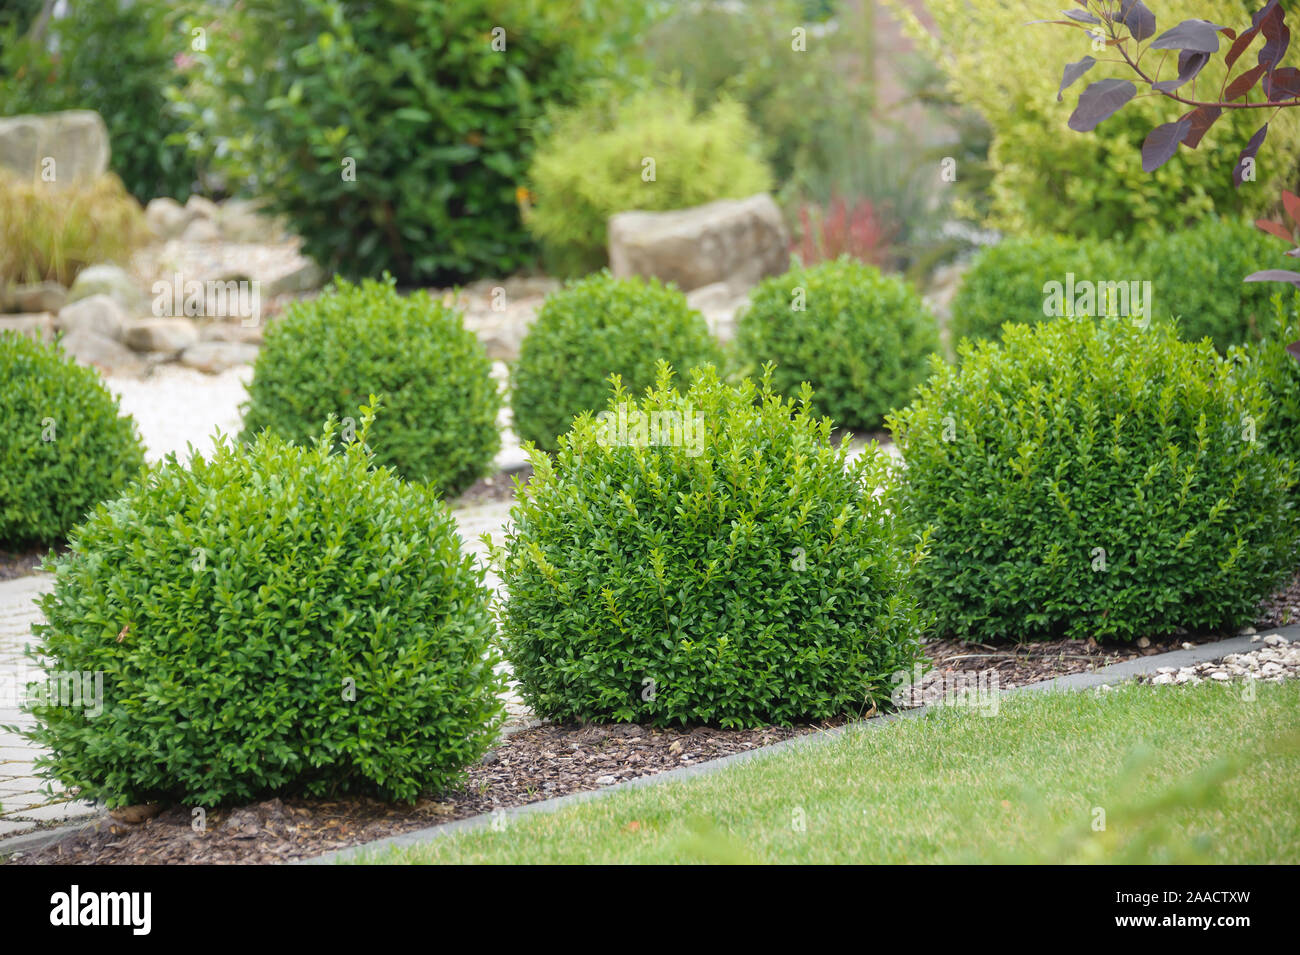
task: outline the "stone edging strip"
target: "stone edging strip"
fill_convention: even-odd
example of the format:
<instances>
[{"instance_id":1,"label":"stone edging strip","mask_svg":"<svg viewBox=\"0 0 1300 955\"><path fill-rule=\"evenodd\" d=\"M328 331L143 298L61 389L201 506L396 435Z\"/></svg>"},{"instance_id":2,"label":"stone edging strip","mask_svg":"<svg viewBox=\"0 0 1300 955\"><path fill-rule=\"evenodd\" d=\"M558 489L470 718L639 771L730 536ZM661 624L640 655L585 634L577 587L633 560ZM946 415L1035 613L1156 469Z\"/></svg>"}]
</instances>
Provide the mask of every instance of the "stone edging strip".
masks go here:
<instances>
[{"instance_id":1,"label":"stone edging strip","mask_svg":"<svg viewBox=\"0 0 1300 955\"><path fill-rule=\"evenodd\" d=\"M696 764L631 779L597 790L586 790L497 811L509 818L540 812L550 812L620 791L717 772L753 758L800 746L813 745L851 729L877 729L898 719L921 716L930 706L921 707L889 713ZM1111 665L1095 671L1065 675L1050 680L1004 689L1001 693L1086 690L1154 672L1161 667L1182 667L1221 659L1229 654L1245 652L1262 647L1262 642L1252 643L1252 636L1238 636L1180 650L1136 658ZM494 812L453 821L330 852L317 857L291 861L289 865L325 865L354 860L391 848L413 846L458 832L490 825L496 816ZM1259 636L1278 635L1292 642L1300 641L1300 624L1264 630ZM6 848L0 842L0 854Z\"/></svg>"}]
</instances>

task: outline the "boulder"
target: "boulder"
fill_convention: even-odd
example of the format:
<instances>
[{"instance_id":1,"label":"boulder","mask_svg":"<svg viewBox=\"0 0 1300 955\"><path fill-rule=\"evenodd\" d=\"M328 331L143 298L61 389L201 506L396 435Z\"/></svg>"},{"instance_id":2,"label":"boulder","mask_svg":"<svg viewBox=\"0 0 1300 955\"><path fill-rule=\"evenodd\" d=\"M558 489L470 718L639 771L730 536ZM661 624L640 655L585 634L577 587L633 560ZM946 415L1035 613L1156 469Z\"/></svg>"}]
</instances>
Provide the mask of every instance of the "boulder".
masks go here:
<instances>
[{"instance_id":1,"label":"boulder","mask_svg":"<svg viewBox=\"0 0 1300 955\"><path fill-rule=\"evenodd\" d=\"M74 280L68 296L69 303L98 295L105 295L113 299L130 314L148 313L149 300L122 267L110 264L97 264L83 269Z\"/></svg>"},{"instance_id":2,"label":"boulder","mask_svg":"<svg viewBox=\"0 0 1300 955\"><path fill-rule=\"evenodd\" d=\"M611 272L617 277L639 275L676 283L684 292L725 281L735 292L742 292L767 276L781 274L789 268L789 237L777 205L766 193L739 200L721 200L692 208L666 212L633 211L616 214L608 221L608 248Z\"/></svg>"},{"instance_id":3,"label":"boulder","mask_svg":"<svg viewBox=\"0 0 1300 955\"><path fill-rule=\"evenodd\" d=\"M96 294L65 306L59 311L56 323L59 329L66 332L83 331L92 333L117 341L121 340L127 316L121 306L110 295Z\"/></svg>"},{"instance_id":4,"label":"boulder","mask_svg":"<svg viewBox=\"0 0 1300 955\"><path fill-rule=\"evenodd\" d=\"M214 242L221 240L221 234L218 225L213 219L196 217L187 224L182 235L182 239L187 242Z\"/></svg>"},{"instance_id":5,"label":"boulder","mask_svg":"<svg viewBox=\"0 0 1300 955\"><path fill-rule=\"evenodd\" d=\"M221 236L226 242L243 243L252 243L263 242L279 236L282 231L280 224L273 219L261 213L262 203L253 200L229 199L219 205L218 209L217 222Z\"/></svg>"},{"instance_id":6,"label":"boulder","mask_svg":"<svg viewBox=\"0 0 1300 955\"><path fill-rule=\"evenodd\" d=\"M193 193L188 199L184 208L194 217L214 221L219 217L219 206L211 200Z\"/></svg>"},{"instance_id":7,"label":"boulder","mask_svg":"<svg viewBox=\"0 0 1300 955\"><path fill-rule=\"evenodd\" d=\"M261 344L263 340L263 328L260 324L251 326L246 326L241 323L221 322L207 322L200 325L199 334L201 341L239 342L254 344Z\"/></svg>"},{"instance_id":8,"label":"boulder","mask_svg":"<svg viewBox=\"0 0 1300 955\"><path fill-rule=\"evenodd\" d=\"M0 118L0 166L13 171L23 178L42 178L46 158L53 159L53 184L62 185L96 179L107 171L110 154L108 131L100 114L90 110L69 110L55 113L21 115Z\"/></svg>"},{"instance_id":9,"label":"boulder","mask_svg":"<svg viewBox=\"0 0 1300 955\"><path fill-rule=\"evenodd\" d=\"M254 345L240 342L204 341L186 348L180 356L181 363L189 367L211 374L216 374L242 364L249 364L255 360L259 349Z\"/></svg>"},{"instance_id":10,"label":"boulder","mask_svg":"<svg viewBox=\"0 0 1300 955\"><path fill-rule=\"evenodd\" d=\"M737 293L728 282L718 282L697 289L687 294L687 304L692 308L702 313L712 334L722 342L730 341L735 337L736 327L740 311L749 304L746 295Z\"/></svg>"},{"instance_id":11,"label":"boulder","mask_svg":"<svg viewBox=\"0 0 1300 955\"><path fill-rule=\"evenodd\" d=\"M133 352L117 341L84 329L68 332L61 340L62 349L79 364L96 368L106 375L138 374L144 368L144 362Z\"/></svg>"},{"instance_id":12,"label":"boulder","mask_svg":"<svg viewBox=\"0 0 1300 955\"><path fill-rule=\"evenodd\" d=\"M57 312L66 304L69 291L56 281L46 281L38 283L11 287L5 297L5 308L15 310L22 313Z\"/></svg>"},{"instance_id":13,"label":"boulder","mask_svg":"<svg viewBox=\"0 0 1300 955\"><path fill-rule=\"evenodd\" d=\"M0 315L0 335L9 332L16 332L38 341L51 342L54 337L54 315L47 313L34 314Z\"/></svg>"},{"instance_id":14,"label":"boulder","mask_svg":"<svg viewBox=\"0 0 1300 955\"><path fill-rule=\"evenodd\" d=\"M131 323L126 326L124 333L124 342L135 351L144 352L160 352L175 355L199 341L199 333L193 322L184 318L152 318Z\"/></svg>"},{"instance_id":15,"label":"boulder","mask_svg":"<svg viewBox=\"0 0 1300 955\"><path fill-rule=\"evenodd\" d=\"M312 260L301 256L298 261L285 270L268 276L259 280L264 283L260 292L265 299L285 294L296 294L315 290L323 284L325 278L319 267Z\"/></svg>"},{"instance_id":16,"label":"boulder","mask_svg":"<svg viewBox=\"0 0 1300 955\"><path fill-rule=\"evenodd\" d=\"M169 197L159 197L149 201L145 209L146 221L153 235L159 239L164 240L178 237L184 233L195 214Z\"/></svg>"}]
</instances>

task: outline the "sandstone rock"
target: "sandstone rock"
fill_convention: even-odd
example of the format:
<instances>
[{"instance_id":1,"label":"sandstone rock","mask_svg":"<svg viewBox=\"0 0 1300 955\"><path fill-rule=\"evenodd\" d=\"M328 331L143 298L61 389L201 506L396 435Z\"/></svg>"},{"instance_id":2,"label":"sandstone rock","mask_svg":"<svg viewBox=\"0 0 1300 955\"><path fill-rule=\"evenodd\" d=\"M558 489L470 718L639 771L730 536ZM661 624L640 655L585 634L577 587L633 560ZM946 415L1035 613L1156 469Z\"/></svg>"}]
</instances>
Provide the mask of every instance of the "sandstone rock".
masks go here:
<instances>
[{"instance_id":1,"label":"sandstone rock","mask_svg":"<svg viewBox=\"0 0 1300 955\"><path fill-rule=\"evenodd\" d=\"M90 110L70 110L53 113L20 115L0 118L0 166L12 170L25 178L42 176L47 158L53 160L53 184L57 186L92 180L104 174L108 167L110 152L107 127L99 114Z\"/></svg>"},{"instance_id":2,"label":"sandstone rock","mask_svg":"<svg viewBox=\"0 0 1300 955\"><path fill-rule=\"evenodd\" d=\"M263 340L263 325L246 326L241 323L221 322L208 322L202 324L199 329L200 341L237 342L252 344L261 344Z\"/></svg>"},{"instance_id":3,"label":"sandstone rock","mask_svg":"<svg viewBox=\"0 0 1300 955\"><path fill-rule=\"evenodd\" d=\"M221 240L221 234L218 225L213 219L196 217L187 224L182 235L183 240L187 242L214 242Z\"/></svg>"},{"instance_id":4,"label":"sandstone rock","mask_svg":"<svg viewBox=\"0 0 1300 955\"><path fill-rule=\"evenodd\" d=\"M286 294L293 294L310 291L319 288L323 283L325 278L319 267L309 259L302 257L294 266L284 271L258 279L262 282L261 295L266 298Z\"/></svg>"},{"instance_id":5,"label":"sandstone rock","mask_svg":"<svg viewBox=\"0 0 1300 955\"><path fill-rule=\"evenodd\" d=\"M789 266L789 238L778 207L768 194L760 194L741 200L722 200L689 209L665 212L623 212L609 218L608 244L611 272L616 276L642 275L676 283L684 292L725 281L736 291L746 290L764 277L783 273Z\"/></svg>"},{"instance_id":6,"label":"sandstone rock","mask_svg":"<svg viewBox=\"0 0 1300 955\"><path fill-rule=\"evenodd\" d=\"M123 268L111 264L97 264L82 270L77 276L69 292L68 301L74 302L96 295L108 295L130 314L142 314L148 311L148 299L145 294L135 283Z\"/></svg>"},{"instance_id":7,"label":"sandstone rock","mask_svg":"<svg viewBox=\"0 0 1300 955\"><path fill-rule=\"evenodd\" d=\"M215 221L220 213L218 205L211 200L201 196L192 194L188 199L184 208L194 217Z\"/></svg>"},{"instance_id":8,"label":"sandstone rock","mask_svg":"<svg viewBox=\"0 0 1300 955\"><path fill-rule=\"evenodd\" d=\"M7 332L15 332L40 341L49 342L54 340L54 315L47 313L35 314L0 315L0 334Z\"/></svg>"},{"instance_id":9,"label":"sandstone rock","mask_svg":"<svg viewBox=\"0 0 1300 955\"><path fill-rule=\"evenodd\" d=\"M283 232L280 224L270 217L260 213L262 203L251 200L229 199L219 205L218 209L217 222L221 236L226 242L245 243L265 242L278 236Z\"/></svg>"},{"instance_id":10,"label":"sandstone rock","mask_svg":"<svg viewBox=\"0 0 1300 955\"><path fill-rule=\"evenodd\" d=\"M186 348L181 354L180 359L182 364L210 374L216 374L238 365L251 363L256 358L258 349L254 345L240 342L204 341Z\"/></svg>"},{"instance_id":11,"label":"sandstone rock","mask_svg":"<svg viewBox=\"0 0 1300 955\"><path fill-rule=\"evenodd\" d=\"M5 297L4 307L23 313L56 312L67 303L68 290L56 281L46 281L40 283L10 287Z\"/></svg>"},{"instance_id":12,"label":"sandstone rock","mask_svg":"<svg viewBox=\"0 0 1300 955\"><path fill-rule=\"evenodd\" d=\"M83 331L115 340L121 340L127 315L117 301L105 294L96 294L86 298L77 300L61 309L58 314L57 327L66 332Z\"/></svg>"},{"instance_id":13,"label":"sandstone rock","mask_svg":"<svg viewBox=\"0 0 1300 955\"><path fill-rule=\"evenodd\" d=\"M126 326L124 334L124 342L134 350L144 352L162 352L170 354L176 354L199 341L199 333L193 322L184 318L153 318L132 323Z\"/></svg>"},{"instance_id":14,"label":"sandstone rock","mask_svg":"<svg viewBox=\"0 0 1300 955\"><path fill-rule=\"evenodd\" d=\"M195 214L171 198L159 197L150 201L145 210L146 221L151 231L158 238L164 240L179 237L183 233Z\"/></svg>"},{"instance_id":15,"label":"sandstone rock","mask_svg":"<svg viewBox=\"0 0 1300 955\"><path fill-rule=\"evenodd\" d=\"M133 352L115 340L84 329L68 332L61 340L62 349L81 365L98 368L103 374L138 374L144 367L144 362Z\"/></svg>"}]
</instances>

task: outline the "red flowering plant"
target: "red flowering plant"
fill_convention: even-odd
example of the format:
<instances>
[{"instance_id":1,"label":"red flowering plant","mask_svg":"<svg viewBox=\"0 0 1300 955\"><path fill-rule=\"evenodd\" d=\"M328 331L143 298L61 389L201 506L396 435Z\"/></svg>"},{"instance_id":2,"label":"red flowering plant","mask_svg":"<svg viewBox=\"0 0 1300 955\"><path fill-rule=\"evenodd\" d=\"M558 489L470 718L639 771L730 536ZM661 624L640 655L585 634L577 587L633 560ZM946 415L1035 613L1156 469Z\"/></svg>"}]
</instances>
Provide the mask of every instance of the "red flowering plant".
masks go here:
<instances>
[{"instance_id":1,"label":"red flowering plant","mask_svg":"<svg viewBox=\"0 0 1300 955\"><path fill-rule=\"evenodd\" d=\"M843 197L833 196L824 207L818 204L804 204L799 208L800 233L791 250L805 266L836 259L844 255L865 263L880 266L888 260L892 241L898 231L898 226L887 224L869 199L861 199L850 205Z\"/></svg>"}]
</instances>

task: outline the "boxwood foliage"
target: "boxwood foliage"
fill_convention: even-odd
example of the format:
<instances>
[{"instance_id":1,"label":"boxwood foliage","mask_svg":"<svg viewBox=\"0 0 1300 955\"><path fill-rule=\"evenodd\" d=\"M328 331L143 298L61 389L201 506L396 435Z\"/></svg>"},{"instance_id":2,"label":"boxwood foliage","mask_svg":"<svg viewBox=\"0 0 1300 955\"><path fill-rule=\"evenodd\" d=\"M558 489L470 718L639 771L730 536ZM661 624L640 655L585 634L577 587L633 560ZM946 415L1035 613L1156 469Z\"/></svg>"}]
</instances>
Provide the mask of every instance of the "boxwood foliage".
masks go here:
<instances>
[{"instance_id":1,"label":"boxwood foliage","mask_svg":"<svg viewBox=\"0 0 1300 955\"><path fill-rule=\"evenodd\" d=\"M57 347L8 332L0 334L0 493L0 547L10 548L59 542L93 505L117 495L140 471L145 462L134 420L119 413L118 403L94 370L78 366Z\"/></svg>"},{"instance_id":2,"label":"boxwood foliage","mask_svg":"<svg viewBox=\"0 0 1300 955\"><path fill-rule=\"evenodd\" d=\"M54 588L42 600L40 664L56 674L102 674L102 697L91 707L49 694L28 704L37 724L28 736L48 753L37 764L61 782L111 806L159 800L206 806L250 800L278 793L320 795L360 792L405 801L449 784L490 745L500 715L502 678L495 674L488 592L471 557L461 552L453 518L429 486L400 481L390 469L375 468L365 442L374 407L362 409L362 427L352 442L333 448L338 423L332 418L311 448L297 447L265 432L250 445L221 440L208 458L194 455L185 467L171 455L120 499L97 508L74 534L71 552L52 561Z\"/></svg>"},{"instance_id":3,"label":"boxwood foliage","mask_svg":"<svg viewBox=\"0 0 1300 955\"><path fill-rule=\"evenodd\" d=\"M927 359L939 346L936 320L914 290L898 276L885 276L876 268L845 257L808 268L796 266L784 275L765 280L752 293L750 306L739 321L737 341L740 354L755 367L770 361L776 365L772 381L779 392L792 397L799 394L802 382L809 382L814 390L814 411L831 417L836 426L869 430L879 428L887 411L908 401L915 386L926 377Z\"/></svg>"},{"instance_id":4,"label":"boxwood foliage","mask_svg":"<svg viewBox=\"0 0 1300 955\"><path fill-rule=\"evenodd\" d=\"M519 359L512 370L512 405L515 431L521 439L549 452L558 448L557 437L568 430L573 417L583 411L595 412L603 408L608 396L607 378L618 373L629 390L638 393L656 381L656 362L661 359L682 370L720 361L720 351L702 315L688 306L683 293L654 279L613 278L606 270L573 282L547 298L522 343Z\"/></svg>"},{"instance_id":5,"label":"boxwood foliage","mask_svg":"<svg viewBox=\"0 0 1300 955\"><path fill-rule=\"evenodd\" d=\"M1127 281L1148 277L1138 267L1127 265L1115 246L1100 242L1057 236L1009 238L983 250L975 257L953 300L950 330L954 348L963 338L999 339L1004 322L1037 323L1049 317L1043 309L1048 296L1043 288L1050 282L1066 283L1068 274L1073 273L1076 282Z\"/></svg>"},{"instance_id":6,"label":"boxwood foliage","mask_svg":"<svg viewBox=\"0 0 1300 955\"><path fill-rule=\"evenodd\" d=\"M492 555L510 595L501 615L505 651L533 711L554 719L716 724L735 727L828 718L888 703L892 676L916 663L923 620L909 584L915 556L901 547L887 456L871 448L849 465L846 444L832 445L830 419L814 417L807 388L796 404L777 395L767 368L760 384L725 385L712 366L700 367L684 394L672 388L672 373L662 364L655 384L638 404L615 376L606 416L580 415L553 458L533 452L534 477L515 499L511 529Z\"/></svg>"},{"instance_id":7,"label":"boxwood foliage","mask_svg":"<svg viewBox=\"0 0 1300 955\"><path fill-rule=\"evenodd\" d=\"M1294 462L1300 469L1300 362L1287 351L1287 345L1300 337L1300 293L1280 293L1272 286L1272 300L1260 329L1263 337L1234 351L1234 357L1246 374L1258 378L1267 398L1267 414L1258 426L1258 439L1265 448Z\"/></svg>"},{"instance_id":8,"label":"boxwood foliage","mask_svg":"<svg viewBox=\"0 0 1300 955\"><path fill-rule=\"evenodd\" d=\"M487 472L501 443L496 421L502 402L486 351L473 333L464 328L460 313L420 291L404 296L397 292L391 279L353 284L337 278L332 287L318 298L293 304L282 318L269 325L254 368L242 436L247 441L265 427L300 445L311 441L328 415L348 416L368 394L381 394L388 410L376 426L372 441L378 463L394 469L402 478L430 483L448 495L455 495ZM344 417L344 425L354 427L355 421Z\"/></svg>"},{"instance_id":9,"label":"boxwood foliage","mask_svg":"<svg viewBox=\"0 0 1300 955\"><path fill-rule=\"evenodd\" d=\"M1066 637L1131 638L1249 623L1258 601L1295 567L1294 466L1264 449L1254 433L1267 414L1267 398L1256 382L1243 381L1207 342L1181 343L1170 325L1154 322L1146 331L1128 322L1064 318L1034 326L1008 326L1003 343L966 344L960 370L939 363L914 404L890 419L908 468L904 494L914 526L932 534L919 576L927 606L937 613L941 631L974 641Z\"/></svg>"},{"instance_id":10,"label":"boxwood foliage","mask_svg":"<svg viewBox=\"0 0 1300 955\"><path fill-rule=\"evenodd\" d=\"M1145 245L1140 255L1142 278L1151 281L1155 316L1162 319L1175 318L1179 324L1181 337L1189 341L1209 336L1221 353L1233 345L1257 340L1268 331L1272 320L1271 298L1276 288L1266 283L1247 283L1242 280L1250 273L1271 267L1277 260L1277 240L1242 219L1210 219L1185 230L1171 232Z\"/></svg>"}]
</instances>

